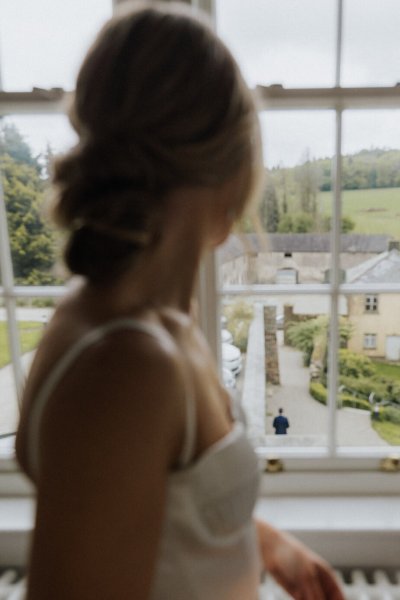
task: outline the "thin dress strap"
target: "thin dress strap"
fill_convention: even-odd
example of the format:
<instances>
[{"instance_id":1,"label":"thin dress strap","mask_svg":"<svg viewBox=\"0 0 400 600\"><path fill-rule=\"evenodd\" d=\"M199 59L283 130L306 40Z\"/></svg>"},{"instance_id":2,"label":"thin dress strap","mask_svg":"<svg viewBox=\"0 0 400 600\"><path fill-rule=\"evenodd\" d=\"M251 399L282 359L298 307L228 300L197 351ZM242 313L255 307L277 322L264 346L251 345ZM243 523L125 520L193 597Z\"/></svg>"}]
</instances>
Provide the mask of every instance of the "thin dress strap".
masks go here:
<instances>
[{"instance_id":1,"label":"thin dress strap","mask_svg":"<svg viewBox=\"0 0 400 600\"><path fill-rule=\"evenodd\" d=\"M38 441L41 418L47 401L54 389L68 369L87 348L101 340L109 333L119 329L131 329L141 331L159 339L160 333L160 327L152 323L143 322L135 319L125 318L111 321L90 331L75 343L59 360L40 389L31 410L30 419L27 435L27 444L30 458L31 470L34 475L38 473L39 463L39 446ZM187 383L185 390L186 430L179 462L181 466L186 466L190 461L193 455L196 425L195 405L192 393L188 393L189 387Z\"/></svg>"}]
</instances>

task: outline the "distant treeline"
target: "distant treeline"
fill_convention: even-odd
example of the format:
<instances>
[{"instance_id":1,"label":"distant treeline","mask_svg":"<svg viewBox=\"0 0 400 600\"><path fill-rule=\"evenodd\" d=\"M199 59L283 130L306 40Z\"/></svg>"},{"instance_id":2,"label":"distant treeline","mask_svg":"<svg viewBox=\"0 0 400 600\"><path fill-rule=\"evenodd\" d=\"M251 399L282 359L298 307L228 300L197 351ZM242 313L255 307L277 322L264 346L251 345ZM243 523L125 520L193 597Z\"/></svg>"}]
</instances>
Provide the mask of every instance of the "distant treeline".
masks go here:
<instances>
[{"instance_id":1,"label":"distant treeline","mask_svg":"<svg viewBox=\"0 0 400 600\"><path fill-rule=\"evenodd\" d=\"M400 187L400 150L380 149L361 150L355 154L344 156L342 160L342 175L343 189L348 190L358 189L381 188ZM330 191L332 187L332 158L311 160L307 151L304 156L303 164L292 168L276 167L270 171L273 181L277 183L282 181L282 175L297 180L305 165L312 171L313 178L320 191Z\"/></svg>"},{"instance_id":2,"label":"distant treeline","mask_svg":"<svg viewBox=\"0 0 400 600\"><path fill-rule=\"evenodd\" d=\"M320 200L320 193L332 190L333 158L311 159L309 150L306 150L299 165L291 168L279 166L267 171L264 191L259 206L259 217L262 226L266 232L295 233L322 232L330 230L331 220L329 215L324 214ZM355 154L344 156L342 160L342 189L349 190L387 188L400 187L400 150L371 149L361 151ZM347 233L355 228L356 223L348 216L342 215L342 232ZM254 227L249 220L244 220L241 227L245 231L252 231Z\"/></svg>"}]
</instances>

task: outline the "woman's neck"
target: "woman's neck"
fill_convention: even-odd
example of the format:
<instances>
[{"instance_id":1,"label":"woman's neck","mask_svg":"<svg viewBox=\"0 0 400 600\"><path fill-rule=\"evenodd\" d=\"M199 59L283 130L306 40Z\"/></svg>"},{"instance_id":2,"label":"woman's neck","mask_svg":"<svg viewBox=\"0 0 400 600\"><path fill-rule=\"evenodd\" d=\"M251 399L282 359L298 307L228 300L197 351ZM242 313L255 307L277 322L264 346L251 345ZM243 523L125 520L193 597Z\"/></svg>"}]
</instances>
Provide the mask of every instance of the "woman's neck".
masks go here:
<instances>
[{"instance_id":1,"label":"woman's neck","mask_svg":"<svg viewBox=\"0 0 400 600\"><path fill-rule=\"evenodd\" d=\"M197 211L195 207L201 207L200 200L186 197L169 199L169 209L165 217L162 234L155 247L144 252L134 265L110 285L96 286L86 285L85 293L90 295L92 299L98 295L97 301L107 310L114 314L128 314L148 308L153 309L172 308L189 314L196 282L199 265L207 243L207 225L203 217L204 207Z\"/></svg>"}]
</instances>

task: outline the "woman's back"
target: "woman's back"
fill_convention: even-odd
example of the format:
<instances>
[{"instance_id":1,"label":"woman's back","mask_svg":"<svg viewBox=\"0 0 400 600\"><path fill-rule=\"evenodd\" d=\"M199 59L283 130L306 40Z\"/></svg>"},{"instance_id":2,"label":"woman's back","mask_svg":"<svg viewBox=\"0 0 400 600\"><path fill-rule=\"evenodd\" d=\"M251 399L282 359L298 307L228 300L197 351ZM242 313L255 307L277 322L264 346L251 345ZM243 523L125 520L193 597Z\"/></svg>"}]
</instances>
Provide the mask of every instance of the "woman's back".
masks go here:
<instances>
[{"instance_id":1,"label":"woman's back","mask_svg":"<svg viewBox=\"0 0 400 600\"><path fill-rule=\"evenodd\" d=\"M93 493L93 477L105 496L109 487L127 501L127 488L120 489L121 480L131 479L131 491L136 500L148 480L154 480L148 472L160 468L161 490L154 489L153 503L165 503L164 514L160 517L161 547L153 557L155 569L153 598L163 598L174 589L174 598L195 598L195 588L199 598L211 597L210 590L218 591L215 597L223 598L223 590L231 592L230 581L241 599L240 585L247 592L242 596L247 600L250 588L258 584L258 568L251 517L257 486L256 461L238 425L231 431L226 412L220 410L222 405L219 385L213 386L209 365L198 367L195 362L209 360L201 337L185 316L167 310L160 321L153 312L135 319L113 319L92 328L67 348L59 339L67 322L63 322L71 309L76 311L77 306L75 300L70 307L66 302L47 334L47 347L65 347L47 371L41 365L49 364L45 348L33 368L30 388L37 391L36 397L28 398L19 437L20 455L37 484L39 493L38 517L32 564L45 562L49 570L60 561L68 565L68 550L77 552L76 540L71 540L75 518L86 523L88 539L80 539L79 552L86 541L93 555L89 515L85 513L85 489ZM134 572L140 565L135 554L138 537L142 539L135 514L135 502L132 496L128 511L120 504L118 515L125 525L128 538L132 519L136 525L128 546L115 548L109 556L111 562L118 559L121 568L128 553ZM43 526L47 536L52 533L50 556L41 556L40 532ZM106 510L111 522L103 530L111 536L107 543L111 547L118 525ZM92 581L86 592L85 598L95 598L98 591ZM201 389L195 382L204 381L204 366L207 370L207 389ZM101 532L96 530L96 547L103 546ZM185 447L187 456L183 460L192 462L182 466L180 458ZM243 567L231 569L235 555ZM147 541L151 538L152 527L142 533ZM240 456L243 463L243 480L238 469ZM208 422L207 430L201 433L201 422ZM86 507L92 517L93 507L91 502ZM176 439L168 441L172 431L176 431ZM233 491L237 496L229 512ZM203 582L202 566L209 574ZM86 582L92 580L86 565ZM217 436L210 445L210 431ZM152 521L158 512L151 507ZM87 462L88 447L93 458ZM201 394L209 394L208 404ZM126 399L120 389L128 391ZM203 560L196 556L202 550ZM246 567L245 555L251 563ZM131 597L138 597L131 588ZM125 378L132 380L126 387ZM146 506L150 502L146 491ZM76 514L76 502L81 511ZM84 413L86 426L81 422ZM30 450L27 463L27 446Z\"/></svg>"}]
</instances>

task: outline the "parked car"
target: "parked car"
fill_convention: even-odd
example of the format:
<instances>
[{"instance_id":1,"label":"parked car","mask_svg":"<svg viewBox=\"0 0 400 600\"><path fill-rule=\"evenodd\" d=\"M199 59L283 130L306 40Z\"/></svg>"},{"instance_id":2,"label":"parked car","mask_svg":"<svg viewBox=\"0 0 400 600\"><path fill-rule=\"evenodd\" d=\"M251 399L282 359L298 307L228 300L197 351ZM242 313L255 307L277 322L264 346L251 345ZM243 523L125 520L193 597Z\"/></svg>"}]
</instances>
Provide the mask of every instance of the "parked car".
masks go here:
<instances>
[{"instance_id":1,"label":"parked car","mask_svg":"<svg viewBox=\"0 0 400 600\"><path fill-rule=\"evenodd\" d=\"M230 389L235 389L236 387L236 381L235 377L230 369L226 367L222 367L222 378L225 388Z\"/></svg>"},{"instance_id":2,"label":"parked car","mask_svg":"<svg viewBox=\"0 0 400 600\"><path fill-rule=\"evenodd\" d=\"M282 314L276 316L276 325L277 329L283 329L284 327L284 315Z\"/></svg>"},{"instance_id":3,"label":"parked car","mask_svg":"<svg viewBox=\"0 0 400 600\"><path fill-rule=\"evenodd\" d=\"M234 375L238 375L241 371L242 367L242 358L240 350L232 344L223 341L222 346L222 361L223 367L228 368Z\"/></svg>"},{"instance_id":4,"label":"parked car","mask_svg":"<svg viewBox=\"0 0 400 600\"><path fill-rule=\"evenodd\" d=\"M223 328L221 331L221 341L223 342L230 343L230 345L233 341L233 337L231 333L227 329Z\"/></svg>"}]
</instances>

